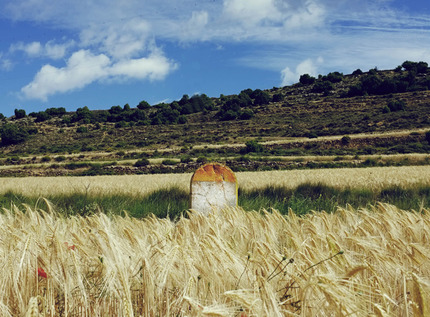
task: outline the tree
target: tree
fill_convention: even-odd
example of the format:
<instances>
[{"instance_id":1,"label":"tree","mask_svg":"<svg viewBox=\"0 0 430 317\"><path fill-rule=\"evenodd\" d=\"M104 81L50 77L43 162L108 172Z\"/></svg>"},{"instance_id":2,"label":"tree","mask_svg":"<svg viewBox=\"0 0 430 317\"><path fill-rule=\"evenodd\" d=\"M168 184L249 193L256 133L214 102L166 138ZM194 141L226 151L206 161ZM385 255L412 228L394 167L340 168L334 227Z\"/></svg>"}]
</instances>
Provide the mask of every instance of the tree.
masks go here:
<instances>
[{"instance_id":1,"label":"tree","mask_svg":"<svg viewBox=\"0 0 430 317\"><path fill-rule=\"evenodd\" d=\"M319 93L324 93L324 95L328 95L333 88L333 84L330 81L326 80L320 80L316 82L314 86L313 91Z\"/></svg>"},{"instance_id":2,"label":"tree","mask_svg":"<svg viewBox=\"0 0 430 317\"><path fill-rule=\"evenodd\" d=\"M253 99L254 97L254 104L257 105L265 105L270 103L271 99L269 94L265 91L259 90L261 89L257 89L253 92L252 97Z\"/></svg>"},{"instance_id":3,"label":"tree","mask_svg":"<svg viewBox=\"0 0 430 317\"><path fill-rule=\"evenodd\" d=\"M12 124L5 124L1 129L1 141L2 145L9 145L16 144L24 142L29 138L29 134L27 130L27 129L16 126L18 125Z\"/></svg>"},{"instance_id":4,"label":"tree","mask_svg":"<svg viewBox=\"0 0 430 317\"><path fill-rule=\"evenodd\" d=\"M94 114L91 112L87 106L80 108L78 108L76 112L73 116L72 121L75 122L83 120L87 122L89 122L94 118Z\"/></svg>"},{"instance_id":5,"label":"tree","mask_svg":"<svg viewBox=\"0 0 430 317\"><path fill-rule=\"evenodd\" d=\"M50 119L52 117L45 111L41 111L37 113L36 112L36 117L35 121L38 122L42 122Z\"/></svg>"},{"instance_id":6,"label":"tree","mask_svg":"<svg viewBox=\"0 0 430 317\"><path fill-rule=\"evenodd\" d=\"M64 115L65 113L66 115L66 109L63 107L56 108L52 107L53 108L48 108L44 111L51 116L59 116L59 117Z\"/></svg>"},{"instance_id":7,"label":"tree","mask_svg":"<svg viewBox=\"0 0 430 317\"><path fill-rule=\"evenodd\" d=\"M137 106L137 108L143 110L147 109L151 107L149 103L144 100L142 100Z\"/></svg>"},{"instance_id":8,"label":"tree","mask_svg":"<svg viewBox=\"0 0 430 317\"><path fill-rule=\"evenodd\" d=\"M417 69L417 63L410 61L406 61L402 63L402 67L407 71L416 71Z\"/></svg>"},{"instance_id":9,"label":"tree","mask_svg":"<svg viewBox=\"0 0 430 317\"><path fill-rule=\"evenodd\" d=\"M426 73L428 68L428 63L421 61L417 63L417 73Z\"/></svg>"},{"instance_id":10,"label":"tree","mask_svg":"<svg viewBox=\"0 0 430 317\"><path fill-rule=\"evenodd\" d=\"M20 119L26 117L26 113L24 109L16 109L14 110L15 118L16 119Z\"/></svg>"},{"instance_id":11,"label":"tree","mask_svg":"<svg viewBox=\"0 0 430 317\"><path fill-rule=\"evenodd\" d=\"M274 94L272 98L272 102L280 102L282 101L284 97L282 93L276 93L278 94Z\"/></svg>"},{"instance_id":12,"label":"tree","mask_svg":"<svg viewBox=\"0 0 430 317\"><path fill-rule=\"evenodd\" d=\"M363 73L361 69L357 69L351 74L354 75L362 75Z\"/></svg>"},{"instance_id":13,"label":"tree","mask_svg":"<svg viewBox=\"0 0 430 317\"><path fill-rule=\"evenodd\" d=\"M311 76L308 74L304 74L300 76L299 82L304 85L309 85L314 83L316 79L316 78Z\"/></svg>"},{"instance_id":14,"label":"tree","mask_svg":"<svg viewBox=\"0 0 430 317\"><path fill-rule=\"evenodd\" d=\"M242 91L238 96L240 103L241 107L246 107L251 106L253 102L251 98L247 92Z\"/></svg>"},{"instance_id":15,"label":"tree","mask_svg":"<svg viewBox=\"0 0 430 317\"><path fill-rule=\"evenodd\" d=\"M337 72L332 72L323 77L323 79L325 79L333 83L337 83L342 81L343 79L343 73L338 72L336 71Z\"/></svg>"}]
</instances>

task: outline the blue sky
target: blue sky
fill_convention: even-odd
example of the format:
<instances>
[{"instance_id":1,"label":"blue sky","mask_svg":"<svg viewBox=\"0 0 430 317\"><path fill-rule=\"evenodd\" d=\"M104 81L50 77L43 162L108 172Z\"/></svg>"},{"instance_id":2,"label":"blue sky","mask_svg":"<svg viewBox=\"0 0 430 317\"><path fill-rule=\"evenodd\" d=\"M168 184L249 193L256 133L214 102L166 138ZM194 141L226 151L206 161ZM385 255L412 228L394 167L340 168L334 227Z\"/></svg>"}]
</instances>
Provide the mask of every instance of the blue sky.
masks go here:
<instances>
[{"instance_id":1,"label":"blue sky","mask_svg":"<svg viewBox=\"0 0 430 317\"><path fill-rule=\"evenodd\" d=\"M0 112L7 116L12 115L15 108L25 109L27 113L53 107L65 107L69 112L86 105L91 109L104 109L128 103L133 107L143 100L153 104L178 100L185 94L205 93L209 96L238 93L245 88L260 89L284 86L297 82L301 74L308 73L315 76L333 71L349 73L359 68L365 71L376 66L380 69L392 69L406 60L430 62L430 5L428 0L391 1L386 0L141 0L0 0Z\"/></svg>"}]
</instances>

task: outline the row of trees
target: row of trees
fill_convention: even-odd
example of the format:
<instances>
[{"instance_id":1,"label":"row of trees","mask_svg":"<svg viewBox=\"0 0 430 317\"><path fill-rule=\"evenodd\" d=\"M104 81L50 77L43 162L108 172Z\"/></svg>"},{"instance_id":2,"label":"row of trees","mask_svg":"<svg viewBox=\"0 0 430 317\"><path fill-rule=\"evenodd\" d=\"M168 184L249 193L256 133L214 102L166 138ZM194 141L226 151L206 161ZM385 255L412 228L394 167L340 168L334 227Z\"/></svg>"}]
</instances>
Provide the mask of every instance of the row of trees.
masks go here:
<instances>
[{"instance_id":1,"label":"row of trees","mask_svg":"<svg viewBox=\"0 0 430 317\"><path fill-rule=\"evenodd\" d=\"M410 66L409 62L405 62L403 67L409 71L403 72L397 68L397 74L391 77L382 78L376 70L371 70L366 75L361 77L359 83L351 87L348 92L348 97L370 95L382 95L394 93L401 93L413 91L426 90L430 88L430 78L419 78L417 75L417 69L421 74L424 70L427 70L427 63L422 62L413 64L416 66Z\"/></svg>"},{"instance_id":2,"label":"row of trees","mask_svg":"<svg viewBox=\"0 0 430 317\"><path fill-rule=\"evenodd\" d=\"M361 77L359 83L349 88L348 97L368 95L378 95L394 93L401 93L411 91L430 89L430 79L426 78L422 79L417 75L426 73L428 69L428 63L420 61L420 62L405 61L402 65L396 68L397 75L390 77L381 77L376 68L371 70L365 75ZM299 83L303 85L313 85L312 90L314 92L328 94L334 89L334 84L340 82L344 79L344 74L337 72L332 72L324 76L319 75L318 79L307 74L300 75ZM359 68L352 73L352 75L363 75L363 73Z\"/></svg>"}]
</instances>

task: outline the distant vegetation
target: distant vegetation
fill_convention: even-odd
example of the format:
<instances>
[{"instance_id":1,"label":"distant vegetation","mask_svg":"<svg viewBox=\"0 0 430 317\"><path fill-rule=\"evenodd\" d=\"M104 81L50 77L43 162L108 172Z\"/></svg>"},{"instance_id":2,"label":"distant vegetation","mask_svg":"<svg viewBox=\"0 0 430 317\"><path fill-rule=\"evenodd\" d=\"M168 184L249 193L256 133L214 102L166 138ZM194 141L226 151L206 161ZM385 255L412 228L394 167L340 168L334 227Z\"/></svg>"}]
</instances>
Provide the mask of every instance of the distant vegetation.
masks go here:
<instances>
[{"instance_id":1,"label":"distant vegetation","mask_svg":"<svg viewBox=\"0 0 430 317\"><path fill-rule=\"evenodd\" d=\"M68 112L62 107L51 107L43 111L28 113L23 109L15 109L14 116L7 118L0 114L0 132L2 152L0 159L1 165L43 163L38 155L69 155L80 153L105 152L103 158L88 157L92 162L79 162L101 173L133 173L132 169L120 167L111 168L113 162L121 160L135 160L126 164L146 173L154 172L183 171L194 168L190 163L209 160L240 161L239 170L290 168L278 162L253 164L247 164L269 156L276 157L314 155L325 155L346 156L418 153L429 153L429 141L425 129L430 130L430 71L426 62L406 62L392 70L379 70L375 67L366 72L358 69L348 76L336 71L314 77L308 74L301 75L298 84L265 90L257 89L245 89L237 94L212 98L202 94L192 96L184 95L180 100L152 105L143 100L133 107L128 104L111 106L108 110L91 110L87 107L82 107L73 112ZM64 161L54 163L48 173L61 175L68 166L82 160L66 156ZM339 166L364 164L366 160L345 162L340 158L335 162L328 162L327 166ZM411 130L400 136L377 135L399 130ZM273 140L291 140L291 138L308 138L312 141L288 142L273 142ZM154 166L152 161L135 162L141 159L150 159L160 158L159 166ZM372 133L374 137L350 138L359 133ZM115 151L125 151L136 154L115 156ZM295 166L316 166L312 161ZM15 170L14 175L26 175L25 171ZM329 136L339 136L337 140L323 140Z\"/></svg>"},{"instance_id":2,"label":"distant vegetation","mask_svg":"<svg viewBox=\"0 0 430 317\"><path fill-rule=\"evenodd\" d=\"M246 210L276 209L286 216L291 208L297 215L304 215L313 210L320 211L333 212L340 206L350 205L356 208L364 208L379 202L394 204L399 208L406 210L419 210L430 205L430 185L414 185L406 188L398 185L383 187L377 190L368 188L338 188L329 185L321 184L304 183L294 188L288 188L284 186L269 186L248 190L239 188L239 205ZM131 216L141 218L153 214L158 217L176 219L180 217L182 213L189 209L189 191L174 187L154 191L143 197L139 197L133 194L89 195L82 193L74 193L59 195L46 195L45 198L53 204L58 212L67 216L75 215L88 216L100 212L118 215L126 213ZM34 206L38 204L40 197L32 197L12 192L8 192L0 196L0 208L8 208L12 205L19 206L23 204Z\"/></svg>"}]
</instances>

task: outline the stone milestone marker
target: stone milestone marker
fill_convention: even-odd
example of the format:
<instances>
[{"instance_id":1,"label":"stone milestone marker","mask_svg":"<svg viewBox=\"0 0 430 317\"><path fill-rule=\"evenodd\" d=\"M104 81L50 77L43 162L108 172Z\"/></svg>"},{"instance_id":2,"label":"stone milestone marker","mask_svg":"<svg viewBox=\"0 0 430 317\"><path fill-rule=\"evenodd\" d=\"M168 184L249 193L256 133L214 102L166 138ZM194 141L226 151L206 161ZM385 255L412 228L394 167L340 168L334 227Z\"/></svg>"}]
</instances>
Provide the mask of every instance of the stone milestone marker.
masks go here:
<instances>
[{"instance_id":1,"label":"stone milestone marker","mask_svg":"<svg viewBox=\"0 0 430 317\"><path fill-rule=\"evenodd\" d=\"M196 170L191 179L191 209L201 212L207 215L214 210L230 206L237 206L238 200L238 187L236 177L231 169L223 165L216 163L210 163L202 166Z\"/></svg>"}]
</instances>

